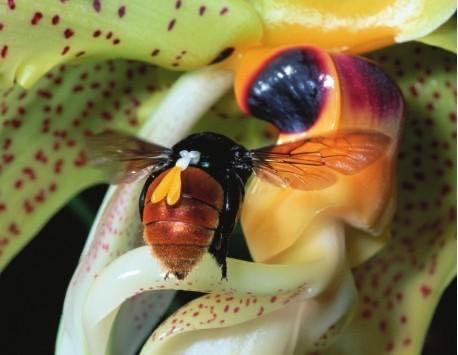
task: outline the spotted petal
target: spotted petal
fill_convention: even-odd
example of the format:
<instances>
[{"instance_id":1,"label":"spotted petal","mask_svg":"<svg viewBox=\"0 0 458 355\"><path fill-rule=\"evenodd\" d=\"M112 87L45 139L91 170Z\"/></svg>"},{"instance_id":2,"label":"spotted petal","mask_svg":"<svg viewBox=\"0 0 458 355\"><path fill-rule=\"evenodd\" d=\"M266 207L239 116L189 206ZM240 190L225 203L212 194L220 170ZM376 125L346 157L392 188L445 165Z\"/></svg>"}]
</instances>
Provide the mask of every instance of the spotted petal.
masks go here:
<instances>
[{"instance_id":1,"label":"spotted petal","mask_svg":"<svg viewBox=\"0 0 458 355\"><path fill-rule=\"evenodd\" d=\"M23 247L58 209L78 192L102 180L101 173L89 167L86 162L87 152L83 142L85 135L108 128L125 130L129 132L136 132L143 122L136 112L142 108L142 102L156 98L174 81L177 76L140 63L121 61L108 61L94 64L86 64L75 67L69 66L60 66L49 73L35 85L32 90L26 91L17 86L3 93L0 102L1 111L0 120L0 177L2 184L0 191L0 266L4 267L9 260Z\"/></svg>"},{"instance_id":2,"label":"spotted petal","mask_svg":"<svg viewBox=\"0 0 458 355\"><path fill-rule=\"evenodd\" d=\"M8 86L15 82L26 88L30 87L45 73L57 64L107 58L126 58L155 64L172 69L190 69L204 66L216 59L221 52L228 48L240 47L252 44L260 39L262 28L254 9L243 0L213 0L209 2L197 0L155 1L146 0L128 1L108 1L102 0L80 1L57 1L53 0L33 1L9 0L0 4L0 86Z\"/></svg>"},{"instance_id":3,"label":"spotted petal","mask_svg":"<svg viewBox=\"0 0 458 355\"><path fill-rule=\"evenodd\" d=\"M373 55L374 59L381 61L385 69L397 78L405 95L409 110L403 143L401 147L399 170L399 201L392 230L393 238L380 254L355 270L355 274L361 299L361 306L354 320L332 349L323 354L366 354L367 347L379 349L380 353L399 354L420 354L427 328L442 292L456 273L456 58L452 54L426 46L412 44L383 51Z\"/></svg>"}]
</instances>

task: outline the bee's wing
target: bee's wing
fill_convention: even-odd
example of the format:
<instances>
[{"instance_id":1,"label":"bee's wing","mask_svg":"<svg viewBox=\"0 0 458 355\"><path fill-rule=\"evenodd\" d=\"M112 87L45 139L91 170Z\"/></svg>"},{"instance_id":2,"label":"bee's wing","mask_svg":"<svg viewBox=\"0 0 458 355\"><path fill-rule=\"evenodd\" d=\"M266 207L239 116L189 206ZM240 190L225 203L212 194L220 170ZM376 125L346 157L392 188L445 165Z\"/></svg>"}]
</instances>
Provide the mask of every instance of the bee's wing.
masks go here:
<instances>
[{"instance_id":1,"label":"bee's wing","mask_svg":"<svg viewBox=\"0 0 458 355\"><path fill-rule=\"evenodd\" d=\"M379 159L386 150L391 140L387 135L373 131L353 131L341 131L335 135L314 137L285 144L270 146L251 151L252 162L255 174L275 185L285 187L290 187L302 190L319 190L333 185L337 180L337 174L350 175L357 173Z\"/></svg>"},{"instance_id":2,"label":"bee's wing","mask_svg":"<svg viewBox=\"0 0 458 355\"><path fill-rule=\"evenodd\" d=\"M170 162L171 149L167 148L147 142L135 137L118 132L104 132L86 138L88 150L89 160L93 165L101 168L106 172L110 183L116 184L122 182L132 182L142 177L149 172L161 169Z\"/></svg>"}]
</instances>

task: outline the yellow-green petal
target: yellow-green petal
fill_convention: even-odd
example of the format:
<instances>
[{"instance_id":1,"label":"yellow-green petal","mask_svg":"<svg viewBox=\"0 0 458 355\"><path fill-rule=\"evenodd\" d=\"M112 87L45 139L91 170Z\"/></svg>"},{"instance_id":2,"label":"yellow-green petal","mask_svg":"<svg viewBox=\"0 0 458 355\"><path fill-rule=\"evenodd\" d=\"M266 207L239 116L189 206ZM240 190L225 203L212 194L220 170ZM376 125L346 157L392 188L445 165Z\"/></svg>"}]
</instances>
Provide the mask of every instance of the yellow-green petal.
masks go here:
<instances>
[{"instance_id":1,"label":"yellow-green petal","mask_svg":"<svg viewBox=\"0 0 458 355\"><path fill-rule=\"evenodd\" d=\"M36 84L32 90L26 91L17 86L2 93L0 100L0 181L0 269L4 267L26 244L57 210L83 189L102 181L102 174L87 165L87 151L83 141L86 135L109 128L135 133L143 122L137 117L137 111L143 101L158 94L172 83L178 75L143 64L118 60L72 66L61 66L50 72Z\"/></svg>"},{"instance_id":2,"label":"yellow-green petal","mask_svg":"<svg viewBox=\"0 0 458 355\"><path fill-rule=\"evenodd\" d=\"M356 279L362 303L354 320L335 345L322 354L367 354L367 348L374 349L374 354L420 354L426 331L441 294L456 273L456 57L451 53L423 45L410 44L375 53L372 58L381 62L385 69L397 79L405 95L408 108L404 139L401 146L399 169L399 194L398 207L392 230L393 238L381 253L355 270Z\"/></svg>"},{"instance_id":3,"label":"yellow-green petal","mask_svg":"<svg viewBox=\"0 0 458 355\"><path fill-rule=\"evenodd\" d=\"M139 0L125 2L121 1L88 0L58 1L51 0L33 1L10 0L0 4L0 86L10 86L14 81L25 87L30 87L45 73L59 63L83 61L108 58L121 58L137 60L155 64L175 70L185 70L205 66L211 62L226 48L238 48L256 43L262 34L261 24L253 8L243 0L222 0L202 1L198 0L176 1L161 1Z\"/></svg>"}]
</instances>

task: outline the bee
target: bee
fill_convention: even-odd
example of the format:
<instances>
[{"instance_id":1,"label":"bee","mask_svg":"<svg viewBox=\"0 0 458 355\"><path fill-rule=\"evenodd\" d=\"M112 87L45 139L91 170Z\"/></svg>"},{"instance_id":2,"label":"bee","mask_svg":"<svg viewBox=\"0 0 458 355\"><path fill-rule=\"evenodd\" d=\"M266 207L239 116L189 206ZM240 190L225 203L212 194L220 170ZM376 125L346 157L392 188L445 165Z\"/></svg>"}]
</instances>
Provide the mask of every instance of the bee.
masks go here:
<instances>
[{"instance_id":1,"label":"bee","mask_svg":"<svg viewBox=\"0 0 458 355\"><path fill-rule=\"evenodd\" d=\"M369 130L346 130L328 135L305 138L293 142L250 150L222 135L208 132L193 134L180 141L171 148L162 147L119 132L106 132L91 136L88 140L92 163L111 169L111 182L115 183L136 181L147 172L148 176L139 199L140 216L144 227L143 240L151 247L152 253L167 272L166 279L171 272L177 279L183 280L207 251L212 255L221 269L222 279L227 278L226 258L228 250L228 240L238 220L246 183L252 174L274 185L307 191L324 189L334 184L340 175L353 175L370 165L383 155L390 143L390 138L385 134Z\"/></svg>"}]
</instances>

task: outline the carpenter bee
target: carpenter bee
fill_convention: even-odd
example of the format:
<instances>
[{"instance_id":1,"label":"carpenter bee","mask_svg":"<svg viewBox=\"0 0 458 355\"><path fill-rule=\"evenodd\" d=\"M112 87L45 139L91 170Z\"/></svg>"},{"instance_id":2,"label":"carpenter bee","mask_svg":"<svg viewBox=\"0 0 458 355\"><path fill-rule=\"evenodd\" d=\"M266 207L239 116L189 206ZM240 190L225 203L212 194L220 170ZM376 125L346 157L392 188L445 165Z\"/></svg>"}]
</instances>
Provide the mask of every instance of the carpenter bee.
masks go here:
<instances>
[{"instance_id":1,"label":"carpenter bee","mask_svg":"<svg viewBox=\"0 0 458 355\"><path fill-rule=\"evenodd\" d=\"M228 239L237 222L247 180L254 173L258 177L278 186L308 191L324 189L336 183L339 174L348 175L356 174L381 157L390 143L390 138L382 133L366 130L348 130L324 136L312 137L285 144L275 145L249 150L223 135L208 132L193 134L180 141L170 149L141 140L135 137L115 132L106 132L89 137L88 142L94 164L112 168L111 182L116 183L134 181L147 171L148 175L139 199L140 216L144 226L143 238L164 268L178 279L184 279L207 251L214 257L222 272L222 279L227 277L226 259L228 248Z\"/></svg>"}]
</instances>

